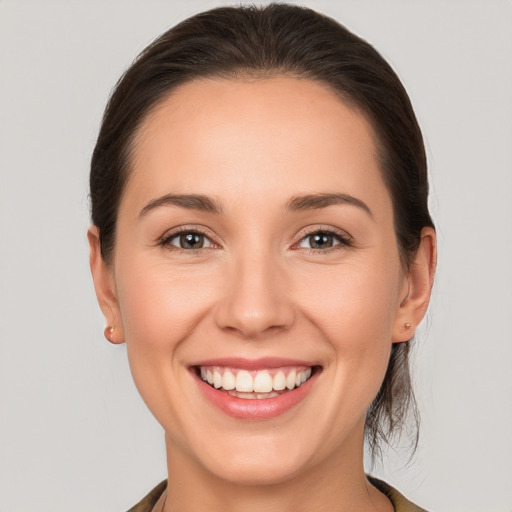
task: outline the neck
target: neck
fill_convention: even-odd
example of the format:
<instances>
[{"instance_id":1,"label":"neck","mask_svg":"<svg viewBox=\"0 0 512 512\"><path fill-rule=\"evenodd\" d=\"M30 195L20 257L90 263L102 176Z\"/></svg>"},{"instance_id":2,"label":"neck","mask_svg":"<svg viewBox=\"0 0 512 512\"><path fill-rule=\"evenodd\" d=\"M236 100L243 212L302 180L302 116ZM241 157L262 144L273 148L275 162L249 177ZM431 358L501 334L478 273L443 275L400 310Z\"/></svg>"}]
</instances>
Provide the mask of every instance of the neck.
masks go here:
<instances>
[{"instance_id":1,"label":"neck","mask_svg":"<svg viewBox=\"0 0 512 512\"><path fill-rule=\"evenodd\" d=\"M164 512L189 512L201 510L212 512L261 512L304 512L314 510L318 512L331 512L335 510L341 512L355 511L360 512L392 512L393 508L389 500L367 481L363 466L363 439L361 434L358 444L353 442L332 453L329 458L277 483L251 484L228 481L213 474L166 436L166 441L169 478Z\"/></svg>"}]
</instances>

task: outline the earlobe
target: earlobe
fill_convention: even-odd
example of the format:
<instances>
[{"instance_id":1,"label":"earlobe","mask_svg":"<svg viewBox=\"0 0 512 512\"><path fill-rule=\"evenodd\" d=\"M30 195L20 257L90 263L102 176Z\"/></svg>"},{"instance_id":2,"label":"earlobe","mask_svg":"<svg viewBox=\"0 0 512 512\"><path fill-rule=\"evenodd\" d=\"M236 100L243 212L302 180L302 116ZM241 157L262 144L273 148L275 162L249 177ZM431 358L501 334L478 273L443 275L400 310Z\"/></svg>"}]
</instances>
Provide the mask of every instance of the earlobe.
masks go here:
<instances>
[{"instance_id":1,"label":"earlobe","mask_svg":"<svg viewBox=\"0 0 512 512\"><path fill-rule=\"evenodd\" d=\"M99 229L93 225L88 230L87 234L90 251L90 266L97 298L99 304L107 323L104 333L106 339L111 343L118 344L124 342L124 334L114 281L112 269L104 260L101 254L99 235Z\"/></svg>"},{"instance_id":2,"label":"earlobe","mask_svg":"<svg viewBox=\"0 0 512 512\"><path fill-rule=\"evenodd\" d=\"M416 328L422 320L426 313L430 299L433 283L437 260L437 244L435 230L429 227L425 227L422 231L420 244L411 264L409 268L408 281L408 291L406 296L401 302L397 311L395 318L393 330L393 342L404 342L410 340L414 335Z\"/></svg>"},{"instance_id":3,"label":"earlobe","mask_svg":"<svg viewBox=\"0 0 512 512\"><path fill-rule=\"evenodd\" d=\"M107 340L108 341L113 344L120 344L124 342L124 340L118 337L116 332L116 328L110 325L108 325L104 330L104 335Z\"/></svg>"}]
</instances>

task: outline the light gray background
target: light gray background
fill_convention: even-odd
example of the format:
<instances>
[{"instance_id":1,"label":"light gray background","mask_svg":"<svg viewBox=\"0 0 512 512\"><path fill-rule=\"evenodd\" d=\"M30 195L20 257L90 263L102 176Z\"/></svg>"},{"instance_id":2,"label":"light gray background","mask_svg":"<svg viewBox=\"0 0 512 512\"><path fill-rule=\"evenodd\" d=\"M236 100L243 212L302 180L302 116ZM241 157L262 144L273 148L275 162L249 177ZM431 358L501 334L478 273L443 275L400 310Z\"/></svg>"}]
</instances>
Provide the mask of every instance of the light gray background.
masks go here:
<instances>
[{"instance_id":1,"label":"light gray background","mask_svg":"<svg viewBox=\"0 0 512 512\"><path fill-rule=\"evenodd\" d=\"M124 346L110 346L102 336L104 322L97 307L89 274L85 233L88 225L87 177L89 160L103 109L111 87L135 55L163 30L195 12L223 3L215 1L74 1L0 0L0 512L124 511L166 475L162 431L142 404L129 375ZM438 228L440 249L439 270L429 317L419 335L415 374L423 421L422 440L412 465L401 451L388 453L389 462L375 471L432 512L510 512L512 508L512 199L512 2L504 0L468 1L380 1L318 0L303 3L333 16L375 45L397 70L410 94L425 135L430 163L432 188L431 207Z\"/></svg>"}]
</instances>

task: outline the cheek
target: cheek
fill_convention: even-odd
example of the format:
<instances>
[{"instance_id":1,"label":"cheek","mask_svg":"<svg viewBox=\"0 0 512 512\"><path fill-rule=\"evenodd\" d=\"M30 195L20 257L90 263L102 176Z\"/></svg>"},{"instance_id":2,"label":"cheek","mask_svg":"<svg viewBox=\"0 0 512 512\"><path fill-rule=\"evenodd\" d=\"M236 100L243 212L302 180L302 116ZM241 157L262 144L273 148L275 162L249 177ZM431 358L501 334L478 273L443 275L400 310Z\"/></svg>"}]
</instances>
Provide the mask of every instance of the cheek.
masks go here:
<instances>
[{"instance_id":1,"label":"cheek","mask_svg":"<svg viewBox=\"0 0 512 512\"><path fill-rule=\"evenodd\" d=\"M393 320L397 309L400 274L398 267L395 273L389 268L385 271L378 271L379 265L372 266L373 270L361 265L341 265L321 278L322 286L319 286L319 280L303 281L304 289L308 290L302 301L305 313L321 332L323 336L324 343L328 344L332 355L330 366L327 370L331 371L334 379L333 389L337 389L340 395L339 401L346 404L338 410L345 415L350 410L349 416L357 417L357 410L362 415L374 398L382 383L388 364L391 348Z\"/></svg>"},{"instance_id":2,"label":"cheek","mask_svg":"<svg viewBox=\"0 0 512 512\"><path fill-rule=\"evenodd\" d=\"M302 297L300 301L304 307L304 313L325 332L328 338L334 342L339 341L336 345L341 350L364 349L366 344L374 345L380 341L390 343L393 321L398 306L399 272L388 269L379 272L378 265L371 266L354 264L344 264L323 271L323 275L316 275L301 281L300 288Z\"/></svg>"},{"instance_id":3,"label":"cheek","mask_svg":"<svg viewBox=\"0 0 512 512\"><path fill-rule=\"evenodd\" d=\"M165 254L153 248L130 253L128 249L116 262L116 286L131 369L134 378L140 390L141 381L146 385L159 385L156 380L164 378L174 379L180 364L180 348L182 344L198 326L214 299L212 292L215 288L212 283L216 273L202 270L192 263L179 266L171 264ZM118 249L122 249L123 241L120 236Z\"/></svg>"},{"instance_id":4,"label":"cheek","mask_svg":"<svg viewBox=\"0 0 512 512\"><path fill-rule=\"evenodd\" d=\"M147 262L137 261L119 268L118 275L123 277L116 283L130 367L135 384L147 406L160 423L167 426L172 432L184 432L181 421L183 406L183 396L173 391L184 386L183 359L181 355L187 347L186 341L197 328L214 300L211 290L216 288L210 282L206 283L207 276L200 276L201 272L181 271L161 263L152 264Z\"/></svg>"},{"instance_id":5,"label":"cheek","mask_svg":"<svg viewBox=\"0 0 512 512\"><path fill-rule=\"evenodd\" d=\"M170 271L162 265L146 266L130 268L130 272L121 273L124 277L122 282L118 286L118 292L126 340L128 346L142 343L147 350L172 350L195 328L204 311L212 301L211 286L206 286L201 277L189 272Z\"/></svg>"}]
</instances>

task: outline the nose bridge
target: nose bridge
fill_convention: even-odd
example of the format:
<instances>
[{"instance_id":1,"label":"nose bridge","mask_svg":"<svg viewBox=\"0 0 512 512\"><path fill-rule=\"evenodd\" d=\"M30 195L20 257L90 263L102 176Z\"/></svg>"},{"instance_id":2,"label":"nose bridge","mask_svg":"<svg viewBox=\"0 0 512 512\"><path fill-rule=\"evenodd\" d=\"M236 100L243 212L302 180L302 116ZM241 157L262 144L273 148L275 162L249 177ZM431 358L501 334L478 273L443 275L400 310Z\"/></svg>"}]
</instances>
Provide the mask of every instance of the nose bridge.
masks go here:
<instances>
[{"instance_id":1,"label":"nose bridge","mask_svg":"<svg viewBox=\"0 0 512 512\"><path fill-rule=\"evenodd\" d=\"M225 281L226 285L222 299L218 305L216 320L220 328L236 331L248 338L256 338L270 331L289 328L294 319L294 311L287 284L287 275L277 256L271 250L268 246L264 249L257 251L242 251L234 256Z\"/></svg>"}]
</instances>

